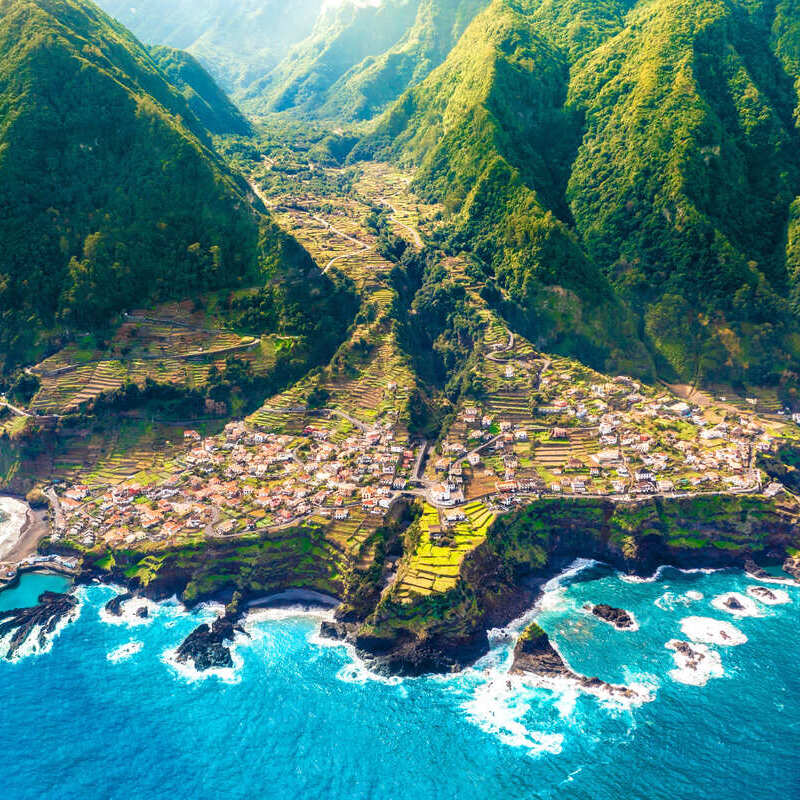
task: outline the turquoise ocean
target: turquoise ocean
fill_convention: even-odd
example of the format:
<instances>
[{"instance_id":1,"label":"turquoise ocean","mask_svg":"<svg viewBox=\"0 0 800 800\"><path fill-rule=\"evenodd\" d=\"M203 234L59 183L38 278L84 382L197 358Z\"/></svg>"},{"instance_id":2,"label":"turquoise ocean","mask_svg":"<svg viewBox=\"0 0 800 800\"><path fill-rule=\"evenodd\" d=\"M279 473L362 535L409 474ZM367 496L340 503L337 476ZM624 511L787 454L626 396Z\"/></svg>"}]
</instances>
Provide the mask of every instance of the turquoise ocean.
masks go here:
<instances>
[{"instance_id":1,"label":"turquoise ocean","mask_svg":"<svg viewBox=\"0 0 800 800\"><path fill-rule=\"evenodd\" d=\"M632 582L598 564L578 564L548 585L541 602L526 616L541 623L576 671L637 687L640 699L622 706L564 685L527 688L506 674L516 626L492 633L493 651L473 668L455 676L390 681L370 675L347 648L323 644L316 636L320 617L294 609L259 611L246 623L252 638L237 645L235 670L203 678L171 665L169 653L200 620L213 618L213 606L188 614L174 601L151 606L151 618L141 625L132 608L112 625L101 609L115 591L102 585L78 589L80 616L58 632L42 653L28 652L14 662L0 662L0 737L2 797L20 800L91 798L135 800L170 798L323 798L327 800L488 800L551 798L598 800L798 800L800 789L800 587L758 583L738 572L688 573L662 568L651 582ZM0 594L0 610L32 603L42 590L66 588L60 577L28 575L17 589ZM637 620L637 630L621 633L583 610L586 602L604 602L630 610ZM687 639L705 654L703 671L681 669L667 643ZM755 600L747 589L768 584L781 603L768 605ZM719 599L735 591L743 608L734 616Z\"/></svg>"}]
</instances>

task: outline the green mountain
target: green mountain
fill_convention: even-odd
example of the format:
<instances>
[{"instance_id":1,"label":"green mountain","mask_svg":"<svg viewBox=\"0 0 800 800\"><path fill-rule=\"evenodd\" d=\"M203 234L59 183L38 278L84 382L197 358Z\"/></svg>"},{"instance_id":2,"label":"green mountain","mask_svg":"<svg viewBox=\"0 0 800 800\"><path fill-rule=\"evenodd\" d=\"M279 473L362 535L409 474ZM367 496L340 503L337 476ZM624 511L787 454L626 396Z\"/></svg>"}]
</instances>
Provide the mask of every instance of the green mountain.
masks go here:
<instances>
[{"instance_id":1,"label":"green mountain","mask_svg":"<svg viewBox=\"0 0 800 800\"><path fill-rule=\"evenodd\" d=\"M377 3L351 0L326 6L320 15L309 37L294 47L287 57L264 79L254 82L248 90L244 99L247 108L255 112L297 110L316 114L336 83L366 59L379 57L398 43L415 21L422 0L387 0Z\"/></svg>"},{"instance_id":2,"label":"green mountain","mask_svg":"<svg viewBox=\"0 0 800 800\"><path fill-rule=\"evenodd\" d=\"M252 131L251 125L203 67L192 55L184 51L162 46L154 46L149 50L161 70L173 85L180 90L186 100L191 111L209 132L216 135L228 134L249 135Z\"/></svg>"},{"instance_id":3,"label":"green mountain","mask_svg":"<svg viewBox=\"0 0 800 800\"><path fill-rule=\"evenodd\" d=\"M379 155L419 166L418 190L445 202L452 215L452 246L466 246L476 252L496 279L501 294L526 321L528 335L610 367L623 351L642 366L634 338L645 343L661 374L669 378L771 381L800 364L797 313L800 303L800 144L798 129L798 3L768 3L757 0L496 0L475 20L443 64L419 85L403 95L356 150L353 157ZM564 298L555 315L555 296Z\"/></svg>"},{"instance_id":4,"label":"green mountain","mask_svg":"<svg viewBox=\"0 0 800 800\"><path fill-rule=\"evenodd\" d=\"M417 87L406 93L379 123L376 132L358 147L356 154L394 158L418 166L417 187L430 198L442 201L453 215L453 246L470 248L486 263L489 290L499 303L498 284L507 299L505 313L544 350L571 352L590 362L647 373L650 361L636 338L632 317L616 300L608 280L583 250L571 226L571 213L563 196L579 134L579 117L565 106L569 66L565 53L538 33L532 19L505 2L495 2L474 20L445 62Z\"/></svg>"},{"instance_id":5,"label":"green mountain","mask_svg":"<svg viewBox=\"0 0 800 800\"><path fill-rule=\"evenodd\" d=\"M395 45L377 57L368 57L337 80L325 94L325 101L318 114L324 118L371 119L410 86L417 84L445 59L475 15L487 4L488 0L421 0L414 22Z\"/></svg>"},{"instance_id":6,"label":"green mountain","mask_svg":"<svg viewBox=\"0 0 800 800\"><path fill-rule=\"evenodd\" d=\"M87 329L103 325L114 312L152 300L190 296L211 288L279 282L278 296L291 296L282 317L300 308L313 313L312 293L323 306L328 285L304 251L249 205L245 180L232 174L212 149L209 137L183 97L159 70L148 52L125 30L86 0L0 0L0 209L0 356L8 365L35 354L32 348L65 328Z\"/></svg>"},{"instance_id":7,"label":"green mountain","mask_svg":"<svg viewBox=\"0 0 800 800\"><path fill-rule=\"evenodd\" d=\"M324 0L239 0L233 5L227 0L100 0L101 7L124 24L142 40L152 45L165 45L188 51L204 65L226 90L238 95L255 81L262 78L287 55L292 45L305 39L311 32Z\"/></svg>"}]
</instances>

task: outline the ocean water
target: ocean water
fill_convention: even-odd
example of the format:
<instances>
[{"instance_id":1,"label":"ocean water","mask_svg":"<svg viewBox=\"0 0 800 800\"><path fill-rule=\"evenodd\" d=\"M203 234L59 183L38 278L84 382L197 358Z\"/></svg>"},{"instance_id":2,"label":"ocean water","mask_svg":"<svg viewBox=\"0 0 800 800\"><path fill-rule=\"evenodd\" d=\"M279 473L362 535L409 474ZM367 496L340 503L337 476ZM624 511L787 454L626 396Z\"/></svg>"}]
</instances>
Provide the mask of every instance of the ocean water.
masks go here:
<instances>
[{"instance_id":1,"label":"ocean water","mask_svg":"<svg viewBox=\"0 0 800 800\"><path fill-rule=\"evenodd\" d=\"M526 616L537 619L577 671L637 686L640 700L623 705L564 686L528 689L506 675L515 629L491 633L497 645L477 666L458 676L389 681L371 676L347 649L317 641L318 618L295 610L260 612L247 624L253 638L236 647L237 669L202 679L171 666L169 653L197 623L215 612L208 606L189 616L175 602L151 606L151 620L141 624L130 606L122 620L106 620L101 608L114 590L98 586L82 589L80 618L59 632L49 652L0 663L0 743L3 796L17 800L50 798L157 799L164 798L323 798L327 800L486 800L520 798L771 800L800 798L800 677L799 588L770 585L785 603L769 606L751 599L747 590L759 584L737 572L685 573L665 568L652 582L632 583L597 565L581 565L550 585L540 604ZM620 632L582 610L585 602L607 602L633 611L638 627L634 632ZM668 642L693 638L706 654L704 673L680 670ZM747 615L734 616L720 604L721 596L736 591ZM42 578L29 575L17 591L37 595Z\"/></svg>"}]
</instances>

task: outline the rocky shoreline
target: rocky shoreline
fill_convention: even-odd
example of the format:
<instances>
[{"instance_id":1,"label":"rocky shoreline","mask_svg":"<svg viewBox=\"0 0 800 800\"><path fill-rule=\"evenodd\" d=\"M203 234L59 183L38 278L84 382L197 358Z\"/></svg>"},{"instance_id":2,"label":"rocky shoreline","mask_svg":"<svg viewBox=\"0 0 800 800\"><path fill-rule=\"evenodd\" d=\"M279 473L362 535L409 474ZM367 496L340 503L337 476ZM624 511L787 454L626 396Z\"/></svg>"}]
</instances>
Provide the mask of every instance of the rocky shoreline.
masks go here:
<instances>
[{"instance_id":1,"label":"rocky shoreline","mask_svg":"<svg viewBox=\"0 0 800 800\"><path fill-rule=\"evenodd\" d=\"M44 648L48 635L53 633L59 623L75 611L79 602L73 595L45 592L38 597L38 605L28 608L15 609L0 613L0 639L12 633L5 656L7 660L12 659L27 641L32 638L38 628L37 645Z\"/></svg>"},{"instance_id":2,"label":"rocky shoreline","mask_svg":"<svg viewBox=\"0 0 800 800\"><path fill-rule=\"evenodd\" d=\"M794 506L769 504L763 499L719 498L715 505L674 502L637 506L635 513L602 500L538 502L497 520L485 542L464 558L458 587L442 595L414 598L410 603L398 603L382 583L380 572L354 586L330 581L322 574L302 585L284 562L247 562L248 583L238 582L234 572L228 587L208 592L198 588L200 578L221 558L229 562L236 553L236 542L215 542L189 559L168 553L160 559L158 571L145 582L127 576L143 556L118 554L110 570L98 567L100 553L86 558L78 583L101 581L125 586L128 593L158 602L177 595L188 608L212 599L230 605L234 591L239 596L236 605L211 625L199 627L181 646L181 658L209 667L231 665L229 644L250 605L263 597L301 588L341 600L333 623L325 623L321 635L351 644L373 670L389 675L411 676L458 671L474 663L491 649L487 630L504 627L534 605L544 582L556 576L575 558L592 558L630 575L651 576L661 564L683 568L744 568L753 576L776 581L760 565L783 566L788 575L800 580L799 529L800 511ZM635 624L625 610L593 606L592 613L623 631ZM695 540L671 539L672 530L695 531ZM715 546L718 540L738 540L737 549ZM110 603L107 613L114 614L125 601L125 597ZM695 544L701 534L708 544Z\"/></svg>"}]
</instances>

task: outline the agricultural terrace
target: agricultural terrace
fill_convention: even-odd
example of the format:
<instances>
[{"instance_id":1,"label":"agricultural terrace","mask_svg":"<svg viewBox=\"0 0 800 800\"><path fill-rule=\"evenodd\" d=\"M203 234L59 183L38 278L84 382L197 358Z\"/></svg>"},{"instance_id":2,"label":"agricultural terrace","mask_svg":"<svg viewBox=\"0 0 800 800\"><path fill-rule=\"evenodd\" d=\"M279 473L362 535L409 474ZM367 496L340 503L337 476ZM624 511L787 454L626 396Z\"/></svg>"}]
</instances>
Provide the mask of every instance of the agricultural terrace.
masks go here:
<instances>
[{"instance_id":1,"label":"agricultural terrace","mask_svg":"<svg viewBox=\"0 0 800 800\"><path fill-rule=\"evenodd\" d=\"M665 387L654 388L620 375L612 379L567 358L550 358L537 354L523 338L510 335L506 345L490 324L477 370L487 391L479 400L465 402L429 464L428 477L443 482L469 499L492 497L491 502L508 507L526 496L548 494L576 496L589 495L630 496L758 492L764 487L754 461L756 452L769 450L777 436L796 436L796 425L787 418L778 421L761 417L753 411L724 404L691 405Z\"/></svg>"},{"instance_id":2,"label":"agricultural terrace","mask_svg":"<svg viewBox=\"0 0 800 800\"><path fill-rule=\"evenodd\" d=\"M427 504L419 521L419 541L413 552L401 566L391 594L402 602L408 602L418 595L427 595L446 592L456 586L464 558L485 540L488 529L496 517L482 502L472 502L454 510L440 511Z\"/></svg>"},{"instance_id":3,"label":"agricultural terrace","mask_svg":"<svg viewBox=\"0 0 800 800\"><path fill-rule=\"evenodd\" d=\"M284 429L287 421L273 419L276 413L281 417L283 409L303 407L314 388L324 393L327 407L336 409L366 424L387 421L403 425L409 397L415 382L406 357L398 345L389 312L396 293L386 281L393 265L377 253L377 237L367 224L373 206L383 193L382 185L377 178L365 186L360 186L362 199L347 198L333 205L324 197L316 197L308 190L299 197L280 197L274 206L274 214L278 223L306 247L322 270L335 269L353 280L362 295L362 307L348 341L344 343L322 374L306 380L279 396L272 398L250 419L263 427L275 421ZM399 235L414 238L414 231L402 229Z\"/></svg>"},{"instance_id":4,"label":"agricultural terrace","mask_svg":"<svg viewBox=\"0 0 800 800\"><path fill-rule=\"evenodd\" d=\"M42 414L69 414L103 393L109 393L130 382L143 386L148 377L159 383L185 386L189 389L207 384L211 369L223 370L228 356L234 356L251 364L256 374L265 374L274 364L277 351L291 343L277 336L260 339L221 328L222 318L216 311L219 295L206 297L198 310L192 302L166 304L152 310L133 311L124 318L107 343L90 334L69 345L30 370L40 379L41 387L30 404L31 411Z\"/></svg>"}]
</instances>

